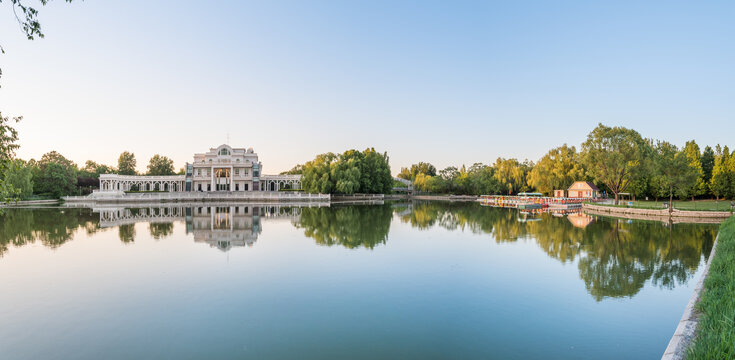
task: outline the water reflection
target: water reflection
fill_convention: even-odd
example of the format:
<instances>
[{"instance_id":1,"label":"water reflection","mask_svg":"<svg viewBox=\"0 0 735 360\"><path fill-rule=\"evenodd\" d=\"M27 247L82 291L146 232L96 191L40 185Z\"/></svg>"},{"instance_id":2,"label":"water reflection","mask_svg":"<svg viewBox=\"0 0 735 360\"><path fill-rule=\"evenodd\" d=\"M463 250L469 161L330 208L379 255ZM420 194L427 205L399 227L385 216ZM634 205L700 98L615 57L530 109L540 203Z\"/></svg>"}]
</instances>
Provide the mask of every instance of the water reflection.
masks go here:
<instances>
[{"instance_id":1,"label":"water reflection","mask_svg":"<svg viewBox=\"0 0 735 360\"><path fill-rule=\"evenodd\" d=\"M0 217L0 258L8 251L9 246L19 247L39 242L48 247L55 248L71 240L77 230L82 229L90 235L100 230L99 223L99 216L86 209L75 209L41 208L37 209L20 208L5 210Z\"/></svg>"},{"instance_id":2,"label":"water reflection","mask_svg":"<svg viewBox=\"0 0 735 360\"><path fill-rule=\"evenodd\" d=\"M312 207L232 205L210 206L155 206L151 207L78 209L74 208L10 209L0 216L0 256L5 255L10 246L18 247L38 242L53 249L72 239L78 230L91 234L101 231L117 231L120 242L133 244L141 228L137 223L146 223L151 237L159 241L174 234L174 222L184 222L186 232L196 241L224 251L237 247L252 246L263 232L263 218L285 219L319 245L371 249L387 244L392 221L400 221L418 231L433 231L440 229L472 232L497 243L508 244L520 241L532 242L551 258L563 263L575 264L589 294L596 300L634 296L649 282L654 286L669 289L689 280L710 252L718 227L712 224L671 224L652 221L628 220L576 213L566 215L520 213L515 210L486 207L464 203L427 202L372 205Z\"/></svg>"},{"instance_id":3,"label":"water reflection","mask_svg":"<svg viewBox=\"0 0 735 360\"><path fill-rule=\"evenodd\" d=\"M234 247L253 246L261 232L261 218L282 218L292 220L297 219L301 211L300 207L274 205L268 206L238 205L199 206L173 206L157 206L133 208L95 208L94 212L99 214L100 228L117 227L120 240L126 243L134 242L136 234L135 224L141 222L147 222L150 234L153 239L158 240L165 238L173 234L174 221L184 221L186 228L186 234L191 234L195 242L208 244L223 251L227 251Z\"/></svg>"},{"instance_id":4,"label":"water reflection","mask_svg":"<svg viewBox=\"0 0 735 360\"><path fill-rule=\"evenodd\" d=\"M549 256L564 263L577 261L580 276L590 294L598 301L608 297L631 297L638 293L649 279L653 285L664 288L670 288L687 281L696 271L702 260L710 253L718 227L712 224L671 224L652 221L635 221L582 214L572 214L560 217L548 213L533 215L543 221L528 221L528 214L521 214L513 210L474 206L474 204L442 203L414 203L410 212L399 215L402 221L420 229L427 229L436 226L450 230L467 230L476 233L491 234L497 243L514 242L524 238L533 241Z\"/></svg>"},{"instance_id":5,"label":"water reflection","mask_svg":"<svg viewBox=\"0 0 735 360\"><path fill-rule=\"evenodd\" d=\"M327 246L340 245L351 249L361 247L372 249L377 245L386 243L393 212L391 205L351 205L349 206L340 206L302 209L301 214L293 223L297 228L304 229L304 235L314 239L317 244Z\"/></svg>"}]
</instances>

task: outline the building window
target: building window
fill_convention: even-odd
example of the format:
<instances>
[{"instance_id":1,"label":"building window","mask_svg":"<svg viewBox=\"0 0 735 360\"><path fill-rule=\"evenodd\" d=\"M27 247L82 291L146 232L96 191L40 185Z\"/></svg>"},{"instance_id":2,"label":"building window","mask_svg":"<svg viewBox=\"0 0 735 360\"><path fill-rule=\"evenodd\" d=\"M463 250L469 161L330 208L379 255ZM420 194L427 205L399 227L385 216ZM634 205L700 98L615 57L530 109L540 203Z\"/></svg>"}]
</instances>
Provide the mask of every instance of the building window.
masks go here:
<instances>
[{"instance_id":1,"label":"building window","mask_svg":"<svg viewBox=\"0 0 735 360\"><path fill-rule=\"evenodd\" d=\"M245 183L244 186L244 191L248 191L249 184Z\"/></svg>"},{"instance_id":2,"label":"building window","mask_svg":"<svg viewBox=\"0 0 735 360\"><path fill-rule=\"evenodd\" d=\"M239 175L240 174L240 170L241 169L237 168L235 170L235 175Z\"/></svg>"},{"instance_id":3,"label":"building window","mask_svg":"<svg viewBox=\"0 0 735 360\"><path fill-rule=\"evenodd\" d=\"M243 175L246 176L247 176L249 172L248 169L243 169Z\"/></svg>"},{"instance_id":4,"label":"building window","mask_svg":"<svg viewBox=\"0 0 735 360\"><path fill-rule=\"evenodd\" d=\"M219 155L230 155L229 151L227 150L229 149L224 148L220 150Z\"/></svg>"},{"instance_id":5,"label":"building window","mask_svg":"<svg viewBox=\"0 0 735 360\"><path fill-rule=\"evenodd\" d=\"M235 184L235 191L239 191L239 184Z\"/></svg>"},{"instance_id":6,"label":"building window","mask_svg":"<svg viewBox=\"0 0 735 360\"><path fill-rule=\"evenodd\" d=\"M207 184L207 191L211 191L211 184Z\"/></svg>"},{"instance_id":7,"label":"building window","mask_svg":"<svg viewBox=\"0 0 735 360\"><path fill-rule=\"evenodd\" d=\"M209 163L212 163L212 159L209 159Z\"/></svg>"},{"instance_id":8,"label":"building window","mask_svg":"<svg viewBox=\"0 0 735 360\"><path fill-rule=\"evenodd\" d=\"M201 176L201 169L197 169L197 176Z\"/></svg>"}]
</instances>

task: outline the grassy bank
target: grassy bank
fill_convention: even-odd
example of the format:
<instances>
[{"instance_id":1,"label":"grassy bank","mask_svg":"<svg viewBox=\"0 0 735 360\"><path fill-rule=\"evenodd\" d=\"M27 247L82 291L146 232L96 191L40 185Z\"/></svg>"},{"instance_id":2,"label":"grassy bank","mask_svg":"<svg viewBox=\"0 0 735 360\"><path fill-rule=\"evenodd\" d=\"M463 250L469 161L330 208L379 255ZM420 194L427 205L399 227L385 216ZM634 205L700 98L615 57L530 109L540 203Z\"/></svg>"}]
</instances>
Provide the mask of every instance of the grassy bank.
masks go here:
<instances>
[{"instance_id":1,"label":"grassy bank","mask_svg":"<svg viewBox=\"0 0 735 360\"><path fill-rule=\"evenodd\" d=\"M686 359L735 359L735 217L731 217L720 226L718 243L715 256L712 260L708 276L704 284L704 290L700 301L697 306L697 310L701 313L696 336L694 342L688 351Z\"/></svg>"}]
</instances>

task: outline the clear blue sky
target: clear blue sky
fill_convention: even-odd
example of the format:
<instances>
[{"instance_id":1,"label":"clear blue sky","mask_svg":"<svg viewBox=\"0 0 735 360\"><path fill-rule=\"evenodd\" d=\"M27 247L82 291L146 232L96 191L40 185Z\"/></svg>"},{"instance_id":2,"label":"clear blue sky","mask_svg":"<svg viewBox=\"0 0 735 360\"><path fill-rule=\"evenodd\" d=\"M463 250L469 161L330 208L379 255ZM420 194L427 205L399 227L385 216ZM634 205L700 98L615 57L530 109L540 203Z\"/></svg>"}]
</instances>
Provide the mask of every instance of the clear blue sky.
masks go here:
<instances>
[{"instance_id":1,"label":"clear blue sky","mask_svg":"<svg viewBox=\"0 0 735 360\"><path fill-rule=\"evenodd\" d=\"M694 138L700 145L735 144L735 2L623 1L608 2L566 1L519 2L377 1L188 1L90 0L68 4L58 0L39 10L46 39L25 41L6 1L0 7L0 41L7 53L1 56L0 108L5 116L26 116L18 128L21 136L19 157L29 159L54 149L80 164L89 159L114 165L121 150L134 151L142 170L155 152L171 157L179 168L195 153L226 142L228 132L233 146L255 147L268 173L275 173L312 158L319 153L372 146L389 153L394 172L417 161L430 161L439 168L457 164L488 163L500 156L536 160L551 148L565 143L578 146L599 122L635 128L646 137L668 140L678 145Z\"/></svg>"}]
</instances>

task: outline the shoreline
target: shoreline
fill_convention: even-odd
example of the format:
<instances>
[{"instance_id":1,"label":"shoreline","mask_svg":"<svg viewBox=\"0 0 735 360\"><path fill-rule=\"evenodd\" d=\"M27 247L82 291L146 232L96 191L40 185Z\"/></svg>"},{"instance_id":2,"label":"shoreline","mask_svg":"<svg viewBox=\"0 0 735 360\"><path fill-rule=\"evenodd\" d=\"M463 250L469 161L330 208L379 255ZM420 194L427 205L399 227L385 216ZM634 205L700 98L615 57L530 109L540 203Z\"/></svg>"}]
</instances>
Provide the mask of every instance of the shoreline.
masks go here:
<instances>
[{"instance_id":1,"label":"shoreline","mask_svg":"<svg viewBox=\"0 0 735 360\"><path fill-rule=\"evenodd\" d=\"M587 204L585 203L582 207L583 210L588 210L606 213L616 214L633 215L672 218L701 218L716 219L723 221L733 215L732 213L725 211L700 211L680 210L674 209L671 213L666 209L657 210L655 209L646 209L619 207Z\"/></svg>"},{"instance_id":2,"label":"shoreline","mask_svg":"<svg viewBox=\"0 0 735 360\"><path fill-rule=\"evenodd\" d=\"M681 318L667 346L661 359L664 360L683 360L686 356L687 350L691 345L696 333L699 321L699 313L695 308L701 297L704 287L704 283L709 274L710 265L715 256L719 238L719 233L716 238L702 274L698 281Z\"/></svg>"}]
</instances>

